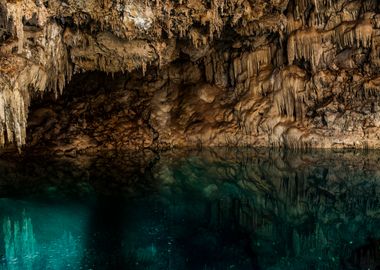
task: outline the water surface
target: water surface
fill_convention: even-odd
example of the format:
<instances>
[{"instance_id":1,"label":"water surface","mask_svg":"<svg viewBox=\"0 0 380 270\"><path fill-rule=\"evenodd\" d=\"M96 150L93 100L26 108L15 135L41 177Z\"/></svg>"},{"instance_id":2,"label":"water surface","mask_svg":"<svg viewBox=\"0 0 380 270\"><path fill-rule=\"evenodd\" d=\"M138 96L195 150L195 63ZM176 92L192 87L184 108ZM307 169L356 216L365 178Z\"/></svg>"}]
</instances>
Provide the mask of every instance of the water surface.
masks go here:
<instances>
[{"instance_id":1,"label":"water surface","mask_svg":"<svg viewBox=\"0 0 380 270\"><path fill-rule=\"evenodd\" d=\"M380 152L338 151L283 152L264 149L206 149L201 151L170 151L159 154L150 152L107 154L99 156L52 160L35 157L21 160L1 159L0 167L0 269L205 269L380 269Z\"/></svg>"}]
</instances>

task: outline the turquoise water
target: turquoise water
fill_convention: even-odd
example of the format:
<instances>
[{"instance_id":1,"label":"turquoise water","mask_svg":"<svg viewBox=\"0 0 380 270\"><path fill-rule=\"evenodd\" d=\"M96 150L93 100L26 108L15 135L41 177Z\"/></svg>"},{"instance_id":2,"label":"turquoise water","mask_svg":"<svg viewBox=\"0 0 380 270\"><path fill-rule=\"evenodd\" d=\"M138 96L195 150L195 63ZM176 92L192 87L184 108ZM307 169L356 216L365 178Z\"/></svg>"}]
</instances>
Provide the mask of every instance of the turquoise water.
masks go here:
<instances>
[{"instance_id":1,"label":"turquoise water","mask_svg":"<svg viewBox=\"0 0 380 270\"><path fill-rule=\"evenodd\" d=\"M208 149L200 151L170 151L159 154L150 152L109 154L95 157L79 157L75 159L48 160L36 157L23 160L0 160L0 269L191 269L380 269L380 152L347 151L281 152L262 149Z\"/></svg>"}]
</instances>

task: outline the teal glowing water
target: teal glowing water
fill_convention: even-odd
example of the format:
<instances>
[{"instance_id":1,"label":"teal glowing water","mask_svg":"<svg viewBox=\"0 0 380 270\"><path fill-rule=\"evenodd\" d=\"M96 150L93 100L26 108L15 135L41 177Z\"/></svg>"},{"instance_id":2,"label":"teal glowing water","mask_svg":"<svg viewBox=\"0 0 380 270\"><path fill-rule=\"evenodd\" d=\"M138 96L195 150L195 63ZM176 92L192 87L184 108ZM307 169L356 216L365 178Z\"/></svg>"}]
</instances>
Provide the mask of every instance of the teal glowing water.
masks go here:
<instances>
[{"instance_id":1,"label":"teal glowing water","mask_svg":"<svg viewBox=\"0 0 380 270\"><path fill-rule=\"evenodd\" d=\"M94 158L85 165L79 165L74 162L25 162L10 169L9 164L3 166L0 181L3 197L0 201L0 269L173 269L380 269L380 153L332 153L328 152L312 153L287 153L236 149L232 150L206 150L199 152L169 152L142 158L137 166L136 156L128 157ZM40 188L33 189L28 186L32 183ZM30 168L21 172L18 166Z\"/></svg>"}]
</instances>

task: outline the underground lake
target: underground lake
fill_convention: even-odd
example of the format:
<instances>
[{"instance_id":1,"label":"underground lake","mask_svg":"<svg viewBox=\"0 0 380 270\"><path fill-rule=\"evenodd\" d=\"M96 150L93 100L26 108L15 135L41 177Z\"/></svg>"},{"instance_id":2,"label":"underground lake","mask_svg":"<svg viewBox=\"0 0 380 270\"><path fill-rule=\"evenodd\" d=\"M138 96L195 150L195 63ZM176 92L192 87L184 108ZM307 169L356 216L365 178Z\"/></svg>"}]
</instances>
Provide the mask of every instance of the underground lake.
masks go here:
<instances>
[{"instance_id":1,"label":"underground lake","mask_svg":"<svg viewBox=\"0 0 380 270\"><path fill-rule=\"evenodd\" d=\"M0 270L326 270L380 270L380 0L0 0Z\"/></svg>"},{"instance_id":2,"label":"underground lake","mask_svg":"<svg viewBox=\"0 0 380 270\"><path fill-rule=\"evenodd\" d=\"M325 150L293 151L245 148L213 148L200 150L174 150L157 153L146 151L135 153L105 153L101 155L49 159L45 158L1 159L0 166L0 237L0 269L14 270L29 269L281 269L380 269L380 151L337 151Z\"/></svg>"}]
</instances>

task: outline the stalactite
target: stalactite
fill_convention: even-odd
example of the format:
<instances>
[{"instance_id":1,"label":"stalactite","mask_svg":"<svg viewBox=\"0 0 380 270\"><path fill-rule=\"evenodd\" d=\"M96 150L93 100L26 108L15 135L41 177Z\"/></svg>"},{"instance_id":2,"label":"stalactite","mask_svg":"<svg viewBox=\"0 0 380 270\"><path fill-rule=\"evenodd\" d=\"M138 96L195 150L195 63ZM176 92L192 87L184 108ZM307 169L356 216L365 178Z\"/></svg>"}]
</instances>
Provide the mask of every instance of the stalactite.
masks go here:
<instances>
[{"instance_id":1,"label":"stalactite","mask_svg":"<svg viewBox=\"0 0 380 270\"><path fill-rule=\"evenodd\" d=\"M9 4L7 7L8 14L8 20L12 20L14 24L14 26L18 41L18 52L20 55L23 51L24 41L24 34L22 18L23 16L23 12L22 1L16 1L16 3Z\"/></svg>"},{"instance_id":2,"label":"stalactite","mask_svg":"<svg viewBox=\"0 0 380 270\"><path fill-rule=\"evenodd\" d=\"M210 40L213 40L215 34L219 37L221 33L224 24L222 19L220 15L219 9L224 6L224 0L212 0L211 3L211 9L207 10L206 14L202 15L201 21L202 25L208 25L209 31L209 36Z\"/></svg>"},{"instance_id":3,"label":"stalactite","mask_svg":"<svg viewBox=\"0 0 380 270\"><path fill-rule=\"evenodd\" d=\"M173 24L171 14L173 7L171 3L171 1L166 1L164 5L164 10L167 15L165 21L166 19L166 28L169 39L173 37L172 26Z\"/></svg>"},{"instance_id":4,"label":"stalactite","mask_svg":"<svg viewBox=\"0 0 380 270\"><path fill-rule=\"evenodd\" d=\"M302 28L303 26L302 21L300 20L296 20L292 14L291 14L287 17L286 28L286 33L289 35L293 33L293 32Z\"/></svg>"},{"instance_id":5,"label":"stalactite","mask_svg":"<svg viewBox=\"0 0 380 270\"><path fill-rule=\"evenodd\" d=\"M269 46L263 46L253 51L244 53L237 57L232 60L233 78L232 76L231 81L238 82L244 82L244 86L245 90L247 90L255 88L256 89L253 85L256 80L255 78L259 75L260 72L266 68L271 66L272 62L272 48Z\"/></svg>"},{"instance_id":6,"label":"stalactite","mask_svg":"<svg viewBox=\"0 0 380 270\"><path fill-rule=\"evenodd\" d=\"M324 51L321 45L322 44L326 43L332 39L332 32L319 32L313 28L309 30L299 31L289 37L288 42L288 59L291 64L296 60L304 59L310 62L313 70L316 70Z\"/></svg>"},{"instance_id":7,"label":"stalactite","mask_svg":"<svg viewBox=\"0 0 380 270\"><path fill-rule=\"evenodd\" d=\"M380 98L380 77L373 79L368 81L363 84L363 89L364 93L363 94L365 99L372 98L372 97L379 98Z\"/></svg>"},{"instance_id":8,"label":"stalactite","mask_svg":"<svg viewBox=\"0 0 380 270\"><path fill-rule=\"evenodd\" d=\"M243 59L246 59L246 63L248 73L248 77L253 77L258 75L258 73L262 68L271 64L272 56L271 47L267 46L263 48L260 48L250 53L246 56L243 56Z\"/></svg>"},{"instance_id":9,"label":"stalactite","mask_svg":"<svg viewBox=\"0 0 380 270\"><path fill-rule=\"evenodd\" d=\"M30 89L37 91L45 91L50 88L57 94L62 91L67 80L71 80L72 68L69 62L68 56L66 48L63 44L62 37L62 32L58 25L52 24L46 28L41 44L43 52L39 60L44 66L39 65L36 63L31 63L25 68L21 67L16 76L10 80L3 76L1 80L0 91L0 144L13 143L20 149L25 143L26 137L26 129L28 110L30 101L29 94Z\"/></svg>"},{"instance_id":10,"label":"stalactite","mask_svg":"<svg viewBox=\"0 0 380 270\"><path fill-rule=\"evenodd\" d=\"M0 117L1 131L4 131L0 134L1 138L0 140L2 145L6 142L12 143L14 142L20 147L25 144L26 132L27 107L24 101L24 97L18 89L9 89L8 87L4 87L0 95L0 105L3 105L0 108Z\"/></svg>"},{"instance_id":11,"label":"stalactite","mask_svg":"<svg viewBox=\"0 0 380 270\"><path fill-rule=\"evenodd\" d=\"M324 12L326 8L328 8L332 7L337 0L294 0L295 7L294 8L294 15L296 19L301 19L305 20L305 15L307 10L314 6L314 9L317 14Z\"/></svg>"},{"instance_id":12,"label":"stalactite","mask_svg":"<svg viewBox=\"0 0 380 270\"><path fill-rule=\"evenodd\" d=\"M21 146L24 142L24 128L30 93L50 89L58 96L72 73L72 61L78 71L100 70L111 73L139 70L145 75L148 65L162 67L186 55L185 61L202 65L203 60L206 83L218 85L235 103L245 96L254 97L248 102L265 104L258 109L253 105L249 106L247 119L263 119L261 123L267 121L268 112L278 111L276 117L288 122L301 119L305 112L305 93L308 89L306 79L299 70L290 72L287 65L298 65L312 75L321 70L330 70L338 74L342 68L348 73L359 68L363 76L335 76L339 83L324 85L315 90L319 92L315 95L320 103L328 102L329 95L336 96L340 93L337 85L341 85L345 101L360 95L362 89L366 97L377 96L377 84L373 82L380 64L379 39L380 17L376 13L379 7L376 0L354 1L330 0L252 1L244 0L162 0L148 1L126 0L50 1L47 8L39 1L30 0L20 1L1 1L6 10L8 25L0 30L8 36L0 54L15 57L15 66L1 78L0 93L0 145L10 140ZM172 46L164 45L170 37L177 43ZM13 109L17 104L26 108L20 111ZM324 125L323 119L315 121L320 127ZM337 105L333 104L331 111L335 113ZM274 127L269 123L264 132ZM352 85L346 86L349 80L353 81ZM322 112L318 112L318 117L324 117ZM273 102L274 108L268 108ZM45 12L41 17L38 12Z\"/></svg>"},{"instance_id":13,"label":"stalactite","mask_svg":"<svg viewBox=\"0 0 380 270\"><path fill-rule=\"evenodd\" d=\"M303 17L305 12L307 8L308 8L310 3L309 0L294 0L295 4L294 15L296 19L304 18Z\"/></svg>"},{"instance_id":14,"label":"stalactite","mask_svg":"<svg viewBox=\"0 0 380 270\"><path fill-rule=\"evenodd\" d=\"M212 0L211 3L212 3L211 8L212 12L211 13L211 20L209 25L210 31L210 39L213 40L213 36L215 32L216 34L219 38L223 27L223 22L221 17L220 16L219 8L223 8L224 4L224 0Z\"/></svg>"},{"instance_id":15,"label":"stalactite","mask_svg":"<svg viewBox=\"0 0 380 270\"><path fill-rule=\"evenodd\" d=\"M290 67L290 69L285 69L278 73L276 76L273 87L274 93L274 102L276 106L278 114L282 116L286 116L294 120L298 120L302 121L302 118L304 114L305 85L305 81L303 72L294 67Z\"/></svg>"},{"instance_id":16,"label":"stalactite","mask_svg":"<svg viewBox=\"0 0 380 270\"><path fill-rule=\"evenodd\" d=\"M371 47L372 43L372 39L373 27L369 20L365 20L358 24L354 23L356 22L343 23L338 27L336 28L335 33L335 41L341 49L349 47L362 47L367 48Z\"/></svg>"},{"instance_id":17,"label":"stalactite","mask_svg":"<svg viewBox=\"0 0 380 270\"><path fill-rule=\"evenodd\" d=\"M341 49L349 47L354 47L358 48L361 47L368 48L372 46L373 25L371 24L370 20L365 20L358 24L354 22L343 23L333 31L318 31L314 28L307 30L299 30L290 36L288 40L288 59L291 64L296 60L304 59L310 62L312 69L316 70L321 63L326 62L324 58L324 49L321 45L329 42L333 42Z\"/></svg>"},{"instance_id":18,"label":"stalactite","mask_svg":"<svg viewBox=\"0 0 380 270\"><path fill-rule=\"evenodd\" d=\"M205 75L207 82L212 83L220 87L227 87L229 82L228 81L228 70L227 72L228 59L225 59L225 54L222 52L214 52L209 55L206 56L203 61L205 68Z\"/></svg>"},{"instance_id":19,"label":"stalactite","mask_svg":"<svg viewBox=\"0 0 380 270\"><path fill-rule=\"evenodd\" d=\"M371 47L372 39L373 26L369 20L367 20L357 25L355 29L355 32L356 46L359 47L363 46L361 47L367 48Z\"/></svg>"}]
</instances>

